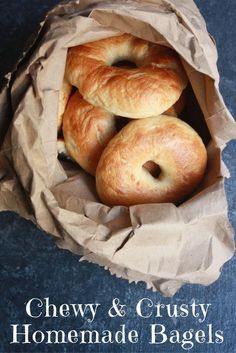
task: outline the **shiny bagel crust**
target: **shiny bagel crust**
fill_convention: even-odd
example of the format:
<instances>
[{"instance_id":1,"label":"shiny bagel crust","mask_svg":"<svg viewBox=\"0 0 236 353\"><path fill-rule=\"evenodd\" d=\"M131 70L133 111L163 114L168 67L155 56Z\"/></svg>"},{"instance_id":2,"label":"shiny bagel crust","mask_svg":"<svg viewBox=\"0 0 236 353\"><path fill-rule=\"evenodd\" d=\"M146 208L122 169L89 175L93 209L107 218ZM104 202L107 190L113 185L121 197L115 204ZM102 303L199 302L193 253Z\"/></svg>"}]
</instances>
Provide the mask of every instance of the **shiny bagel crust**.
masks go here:
<instances>
[{"instance_id":1,"label":"shiny bagel crust","mask_svg":"<svg viewBox=\"0 0 236 353\"><path fill-rule=\"evenodd\" d=\"M80 95L78 91L76 91L69 100L67 107L63 116L63 133L66 149L71 157L86 171L91 174L95 175L97 165L101 154L103 150L112 137L116 134L115 117L110 113L98 107L94 107L83 99Z\"/></svg>"},{"instance_id":2,"label":"shiny bagel crust","mask_svg":"<svg viewBox=\"0 0 236 353\"><path fill-rule=\"evenodd\" d=\"M199 135L188 124L176 118L162 115L160 116L137 120L129 122L108 144L103 152L98 164L96 174L96 185L98 194L102 202L109 206L118 205L128 206L147 203L164 203L169 202L178 204L188 195L193 191L202 179L205 170L207 159L207 155L205 147ZM160 167L160 175L156 178L152 176L148 169L144 167L145 163L149 164L150 160Z\"/></svg>"},{"instance_id":3,"label":"shiny bagel crust","mask_svg":"<svg viewBox=\"0 0 236 353\"><path fill-rule=\"evenodd\" d=\"M70 48L68 52L65 76L70 83L78 88L83 98L91 104L102 108L116 115L132 118L144 118L161 114L172 106L179 98L187 83L187 79L178 56L172 49L159 45L151 43L128 34L124 34L119 36L111 37ZM131 69L112 66L113 64L123 60L133 61L137 67Z\"/></svg>"}]
</instances>

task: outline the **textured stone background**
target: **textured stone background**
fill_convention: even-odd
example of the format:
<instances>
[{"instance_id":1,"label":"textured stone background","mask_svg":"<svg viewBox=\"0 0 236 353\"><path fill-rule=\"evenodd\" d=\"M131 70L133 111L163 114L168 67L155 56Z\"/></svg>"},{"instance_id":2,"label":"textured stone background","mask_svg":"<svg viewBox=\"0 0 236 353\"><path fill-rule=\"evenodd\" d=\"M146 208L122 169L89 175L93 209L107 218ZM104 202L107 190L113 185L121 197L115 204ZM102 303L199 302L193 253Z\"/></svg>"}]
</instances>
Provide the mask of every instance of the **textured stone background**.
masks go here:
<instances>
[{"instance_id":1,"label":"textured stone background","mask_svg":"<svg viewBox=\"0 0 236 353\"><path fill-rule=\"evenodd\" d=\"M148 344L147 337L150 323L164 323L167 329L187 330L191 328L195 330L202 328L206 329L206 325L212 323L214 328L223 330L225 340L223 345L204 344L195 346L190 352L203 353L236 353L235 327L236 284L235 279L236 262L235 257L224 266L220 279L209 287L186 285L171 299L167 299L146 289L144 284L129 284L125 280L115 278L102 268L84 262L79 264L79 258L71 253L58 249L49 235L38 229L31 223L10 212L1 212L0 218L0 352L78 352L125 353L184 352L179 345L166 344L154 347ZM195 0L206 20L209 32L216 38L219 54L218 66L221 76L221 91L232 114L236 114L236 48L235 44L236 32L234 23L236 12L235 0ZM1 15L0 30L1 45L0 50L0 77L12 69L17 58L20 54L25 42L49 8L58 3L58 0L0 0L0 11ZM96 329L100 330L109 328L115 332L124 321L129 329L135 329L142 333L140 341L137 345L97 345L81 346L77 344L55 346L51 345L10 345L11 337L10 324L32 323L34 329L46 330L55 329ZM102 308L95 322L89 326L85 321L76 318L62 318L29 320L25 313L24 303L32 297L49 297L54 304L71 303L101 303ZM191 304L194 300L198 303L211 303L211 308L205 324L200 325L195 318L182 319L144 320L134 315L134 306L141 297L148 297L155 302L178 304L184 303ZM236 230L236 141L232 141L224 151L224 159L231 172L231 178L225 182L229 206L229 215L232 225ZM105 314L111 302L116 296L128 307L126 319L109 319Z\"/></svg>"}]
</instances>

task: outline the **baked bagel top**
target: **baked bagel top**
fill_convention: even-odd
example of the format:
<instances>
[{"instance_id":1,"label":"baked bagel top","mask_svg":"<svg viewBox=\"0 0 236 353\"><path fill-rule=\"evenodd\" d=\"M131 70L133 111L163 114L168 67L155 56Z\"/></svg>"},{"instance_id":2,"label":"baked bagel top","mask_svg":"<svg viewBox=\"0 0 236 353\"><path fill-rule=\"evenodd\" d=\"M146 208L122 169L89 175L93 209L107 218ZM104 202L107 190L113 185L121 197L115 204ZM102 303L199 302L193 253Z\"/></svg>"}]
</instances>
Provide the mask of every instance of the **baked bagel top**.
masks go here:
<instances>
[{"instance_id":1,"label":"baked bagel top","mask_svg":"<svg viewBox=\"0 0 236 353\"><path fill-rule=\"evenodd\" d=\"M97 191L102 201L106 204L111 206L116 205L123 205L127 206L146 203L161 203L166 202L179 203L194 190L201 180L204 174L207 160L207 155L205 147L199 135L189 125L177 118L161 115L162 116L153 117L131 121L108 143L99 161L96 172L96 181ZM159 169L158 174L153 176L154 170L153 165Z\"/></svg>"},{"instance_id":2,"label":"baked bagel top","mask_svg":"<svg viewBox=\"0 0 236 353\"><path fill-rule=\"evenodd\" d=\"M68 51L66 70L66 78L70 83L78 88L83 97L91 104L95 106L101 107L116 115L133 118L144 118L155 115L159 115L171 107L179 98L187 83L187 79L178 56L172 49L145 41L128 34L124 34L119 36L111 37L71 48ZM124 68L111 66L116 63L125 60L135 62L137 68Z\"/></svg>"}]
</instances>

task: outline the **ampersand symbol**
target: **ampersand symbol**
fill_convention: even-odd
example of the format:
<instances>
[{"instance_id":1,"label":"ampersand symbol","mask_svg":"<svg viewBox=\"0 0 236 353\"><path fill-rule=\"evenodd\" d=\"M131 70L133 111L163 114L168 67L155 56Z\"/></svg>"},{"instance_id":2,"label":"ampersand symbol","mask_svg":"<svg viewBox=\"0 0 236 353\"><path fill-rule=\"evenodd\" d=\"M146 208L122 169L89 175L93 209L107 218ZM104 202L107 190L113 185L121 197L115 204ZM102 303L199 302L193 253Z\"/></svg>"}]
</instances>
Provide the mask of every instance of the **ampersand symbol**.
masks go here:
<instances>
[{"instance_id":1,"label":"ampersand symbol","mask_svg":"<svg viewBox=\"0 0 236 353\"><path fill-rule=\"evenodd\" d=\"M113 299L112 303L112 307L109 309L108 314L110 317L114 317L118 316L120 317L124 317L126 313L124 309L123 308L127 305L122 305L121 306L120 301L118 298L114 298L116 299Z\"/></svg>"}]
</instances>

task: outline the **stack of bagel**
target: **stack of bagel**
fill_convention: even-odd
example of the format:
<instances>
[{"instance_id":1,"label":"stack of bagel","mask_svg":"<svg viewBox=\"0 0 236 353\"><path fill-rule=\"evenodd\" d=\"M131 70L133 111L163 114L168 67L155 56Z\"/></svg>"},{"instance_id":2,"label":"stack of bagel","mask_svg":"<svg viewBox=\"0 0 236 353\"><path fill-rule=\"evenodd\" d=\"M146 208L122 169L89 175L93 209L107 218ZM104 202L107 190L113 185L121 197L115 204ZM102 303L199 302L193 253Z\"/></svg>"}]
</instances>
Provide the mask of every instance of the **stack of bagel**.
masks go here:
<instances>
[{"instance_id":1,"label":"stack of bagel","mask_svg":"<svg viewBox=\"0 0 236 353\"><path fill-rule=\"evenodd\" d=\"M175 51L167 47L148 42L127 33L70 48L68 52L64 79L59 99L58 120L58 132L63 135L66 153L87 172L96 177L96 188L101 201L109 206L118 205L130 206L135 204L172 202L178 204L194 191L203 178L207 161L207 153L201 138L193 128L179 118L186 101L184 91L187 85L187 79L180 60ZM128 67L126 61L134 63L132 67Z\"/></svg>"}]
</instances>

